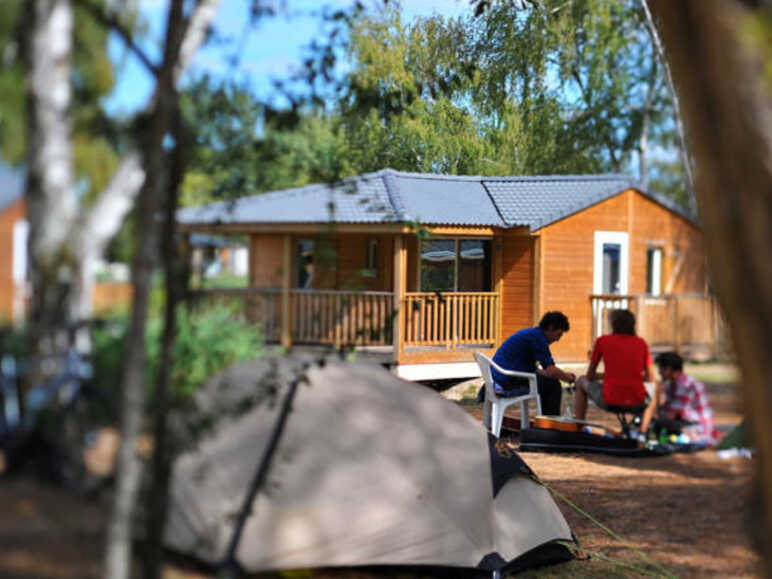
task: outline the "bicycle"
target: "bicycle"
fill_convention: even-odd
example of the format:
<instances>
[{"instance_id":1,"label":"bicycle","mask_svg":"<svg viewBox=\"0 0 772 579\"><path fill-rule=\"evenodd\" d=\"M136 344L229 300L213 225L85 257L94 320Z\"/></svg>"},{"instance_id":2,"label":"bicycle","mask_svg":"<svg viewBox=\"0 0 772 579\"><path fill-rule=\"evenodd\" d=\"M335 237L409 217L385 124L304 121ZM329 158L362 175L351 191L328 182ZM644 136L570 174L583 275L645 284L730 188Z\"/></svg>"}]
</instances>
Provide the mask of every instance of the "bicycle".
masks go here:
<instances>
[{"instance_id":1,"label":"bicycle","mask_svg":"<svg viewBox=\"0 0 772 579\"><path fill-rule=\"evenodd\" d=\"M55 375L41 383L33 385L24 394L24 417L20 415L19 382L30 369L32 360L17 359L7 354L0 360L0 395L2 399L0 423L0 447L5 455L7 472L19 471L32 462L38 472L51 478L63 487L80 495L88 496L97 493L109 480L109 474L95 472L87 463L87 452L95 443L101 429L114 423L116 412L111 400L94 382L90 361L71 345L64 352L42 356L34 360L38 366L43 363L59 363L62 367Z\"/></svg>"}]
</instances>

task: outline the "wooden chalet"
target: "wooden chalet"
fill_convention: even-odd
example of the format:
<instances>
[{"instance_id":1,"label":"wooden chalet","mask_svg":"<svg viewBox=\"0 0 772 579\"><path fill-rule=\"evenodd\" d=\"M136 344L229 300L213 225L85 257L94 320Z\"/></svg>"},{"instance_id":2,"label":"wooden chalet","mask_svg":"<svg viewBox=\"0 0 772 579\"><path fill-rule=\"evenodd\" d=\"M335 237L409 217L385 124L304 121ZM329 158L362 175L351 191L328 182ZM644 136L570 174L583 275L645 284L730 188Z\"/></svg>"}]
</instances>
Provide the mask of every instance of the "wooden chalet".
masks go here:
<instances>
[{"instance_id":1,"label":"wooden chalet","mask_svg":"<svg viewBox=\"0 0 772 579\"><path fill-rule=\"evenodd\" d=\"M475 177L405 173L387 169L332 185L314 185L180 210L178 220L182 231L247 236L250 244L248 288L209 290L206 294L241 300L245 317L262 325L267 340L284 344L351 346L383 356L399 375L411 379L434 379L477 375L473 351L492 351L514 331L535 325L545 311L560 310L568 315L572 329L552 348L558 362L585 362L594 337L607 330L606 312L612 307L628 307L637 312L639 333L655 348L702 349L709 355L715 341L716 312L708 291L702 232L693 217L672 202L619 175L512 177Z\"/></svg>"},{"instance_id":2,"label":"wooden chalet","mask_svg":"<svg viewBox=\"0 0 772 579\"><path fill-rule=\"evenodd\" d=\"M4 165L0 165L0 328L9 325L23 325L27 319L30 296L30 286L28 278L28 225L24 192L24 174L20 171L13 171ZM133 291L130 283L97 282L93 287L92 298L92 307L95 315L101 315L114 310L127 308L131 302Z\"/></svg>"},{"instance_id":3,"label":"wooden chalet","mask_svg":"<svg viewBox=\"0 0 772 579\"><path fill-rule=\"evenodd\" d=\"M26 207L23 195L23 177L20 173L12 171L4 166L0 166L0 326L9 323L16 323L23 320L26 306L25 295L27 252L27 234Z\"/></svg>"}]
</instances>

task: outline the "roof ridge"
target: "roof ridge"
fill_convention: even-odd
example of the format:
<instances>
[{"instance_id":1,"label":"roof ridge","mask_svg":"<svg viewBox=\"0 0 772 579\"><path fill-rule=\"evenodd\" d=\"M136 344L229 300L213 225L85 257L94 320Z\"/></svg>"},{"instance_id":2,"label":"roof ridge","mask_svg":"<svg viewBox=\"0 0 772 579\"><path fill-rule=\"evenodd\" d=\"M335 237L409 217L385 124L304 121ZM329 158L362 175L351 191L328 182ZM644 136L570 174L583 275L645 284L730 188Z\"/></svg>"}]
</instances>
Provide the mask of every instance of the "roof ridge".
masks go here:
<instances>
[{"instance_id":1,"label":"roof ridge","mask_svg":"<svg viewBox=\"0 0 772 579\"><path fill-rule=\"evenodd\" d=\"M622 174L601 174L579 175L573 174L571 175L541 175L519 176L500 176L482 177L483 181L503 182L524 181L548 181L552 182L559 181L624 181L628 183L635 183L635 180L629 176Z\"/></svg>"},{"instance_id":2,"label":"roof ridge","mask_svg":"<svg viewBox=\"0 0 772 579\"><path fill-rule=\"evenodd\" d=\"M495 199L488 188L484 181L481 181L481 185L484 190L489 198L503 224L508 225L510 224L505 218L502 212Z\"/></svg>"},{"instance_id":3,"label":"roof ridge","mask_svg":"<svg viewBox=\"0 0 772 579\"><path fill-rule=\"evenodd\" d=\"M393 170L387 168L381 176L385 189L393 210L397 218L397 220L404 221L408 220L407 212L403 202L402 197L399 191L399 187L394 178Z\"/></svg>"},{"instance_id":4,"label":"roof ridge","mask_svg":"<svg viewBox=\"0 0 772 579\"><path fill-rule=\"evenodd\" d=\"M424 173L400 171L392 169L387 169L389 175L415 179L438 180L472 181L481 181L484 177L477 175L458 175L448 174L428 173Z\"/></svg>"}]
</instances>

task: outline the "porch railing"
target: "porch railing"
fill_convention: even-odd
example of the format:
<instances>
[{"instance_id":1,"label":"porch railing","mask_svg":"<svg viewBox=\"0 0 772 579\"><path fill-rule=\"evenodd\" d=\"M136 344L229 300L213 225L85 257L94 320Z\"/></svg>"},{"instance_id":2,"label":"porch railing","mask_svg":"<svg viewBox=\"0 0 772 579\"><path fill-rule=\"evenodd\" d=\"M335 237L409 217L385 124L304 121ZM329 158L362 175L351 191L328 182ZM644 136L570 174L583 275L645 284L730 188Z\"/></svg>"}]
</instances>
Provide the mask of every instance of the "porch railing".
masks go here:
<instances>
[{"instance_id":1,"label":"porch railing","mask_svg":"<svg viewBox=\"0 0 772 579\"><path fill-rule=\"evenodd\" d=\"M447 349L454 349L461 345L473 345L493 344L496 340L498 309L498 294L494 292L455 292L439 293L420 292L407 293L403 301L404 323L403 343L405 347L422 346L443 346Z\"/></svg>"},{"instance_id":2,"label":"porch railing","mask_svg":"<svg viewBox=\"0 0 772 579\"><path fill-rule=\"evenodd\" d=\"M389 292L366 292L327 290L306 290L294 289L289 291L289 324L290 340L297 343L343 345L392 345L393 294ZM195 293L196 301L207 300L217 301L231 305L236 313L251 323L260 324L267 342L277 342L282 340L283 322L282 290L278 288L213 288Z\"/></svg>"},{"instance_id":3,"label":"porch railing","mask_svg":"<svg viewBox=\"0 0 772 579\"><path fill-rule=\"evenodd\" d=\"M630 309L636 316L636 332L653 347L667 347L676 349L686 345L715 345L718 338L718 317L717 306L713 297L696 294L656 295L591 295L592 323L592 337L593 341L600 335L611 331L609 312L614 309L621 308Z\"/></svg>"},{"instance_id":4,"label":"porch railing","mask_svg":"<svg viewBox=\"0 0 772 579\"><path fill-rule=\"evenodd\" d=\"M363 292L328 290L291 290L290 295L290 303L292 335L293 341L301 343L368 345L390 345L394 303L392 292Z\"/></svg>"},{"instance_id":5,"label":"porch railing","mask_svg":"<svg viewBox=\"0 0 772 579\"><path fill-rule=\"evenodd\" d=\"M290 290L288 298L289 324L283 323L283 290L276 288L213 288L195 293L196 301L211 300L230 304L236 314L249 322L260 324L266 340L270 342L286 341L283 332L288 332L292 343L370 346L390 346L394 344L392 330L398 326L392 292L365 292L330 290ZM428 347L452 350L465 346L491 346L495 344L498 324L499 296L494 292L457 292L437 293L422 292L405 294L401 310L403 317L401 342L404 347Z\"/></svg>"}]
</instances>

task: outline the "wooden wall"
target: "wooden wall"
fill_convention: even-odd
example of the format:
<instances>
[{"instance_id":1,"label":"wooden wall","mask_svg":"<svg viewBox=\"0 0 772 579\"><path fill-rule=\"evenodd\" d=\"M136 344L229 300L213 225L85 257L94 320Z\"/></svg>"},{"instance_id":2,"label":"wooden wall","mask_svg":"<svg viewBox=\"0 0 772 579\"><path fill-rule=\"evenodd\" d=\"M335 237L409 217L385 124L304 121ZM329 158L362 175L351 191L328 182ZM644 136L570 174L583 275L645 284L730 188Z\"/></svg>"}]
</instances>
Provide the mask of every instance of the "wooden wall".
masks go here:
<instances>
[{"instance_id":1,"label":"wooden wall","mask_svg":"<svg viewBox=\"0 0 772 579\"><path fill-rule=\"evenodd\" d=\"M673 279L671 293L704 293L706 289L706 270L701 231L689 222L637 192L630 190L544 228L538 232L544 274L536 280L538 301L536 309L537 318L551 310L562 310L569 318L571 329L558 343L552 345L552 351L557 361L586 361L591 339L591 310L589 300L593 287L594 231L614 231L627 232L629 236L629 266L628 293L635 294L644 293L646 288L646 252L649 247L663 247L662 286L663 292L669 279Z\"/></svg>"},{"instance_id":2,"label":"wooden wall","mask_svg":"<svg viewBox=\"0 0 772 579\"><path fill-rule=\"evenodd\" d=\"M5 208L0 214L0 325L11 322L13 315L13 302L15 290L13 280L13 234L14 224L25 217L25 205L23 200L19 200Z\"/></svg>"},{"instance_id":3,"label":"wooden wall","mask_svg":"<svg viewBox=\"0 0 772 579\"><path fill-rule=\"evenodd\" d=\"M514 333L522 329L533 326L534 273L535 269L534 256L534 238L527 234L517 233L508 229L501 238L502 256L501 264L502 272L501 292L502 296L501 328L500 341L504 340Z\"/></svg>"},{"instance_id":4,"label":"wooden wall","mask_svg":"<svg viewBox=\"0 0 772 579\"><path fill-rule=\"evenodd\" d=\"M282 288L283 234L254 234L250 237L249 252L249 283L251 287L264 288Z\"/></svg>"},{"instance_id":5,"label":"wooden wall","mask_svg":"<svg viewBox=\"0 0 772 579\"><path fill-rule=\"evenodd\" d=\"M387 235L359 235L350 234L338 236L336 289L366 291L393 291L393 236ZM377 267L374 276L362 276L362 270L366 269L368 245L371 239L376 239L378 243L377 256Z\"/></svg>"},{"instance_id":6,"label":"wooden wall","mask_svg":"<svg viewBox=\"0 0 772 579\"><path fill-rule=\"evenodd\" d=\"M633 215L630 242L630 293L644 293L646 289L646 252L649 247L659 247L663 248L661 285L663 294L670 285L669 293L696 293L703 294L707 292L707 273L702 232L690 223L676 214L666 210L651 200L637 193L632 192Z\"/></svg>"}]
</instances>

